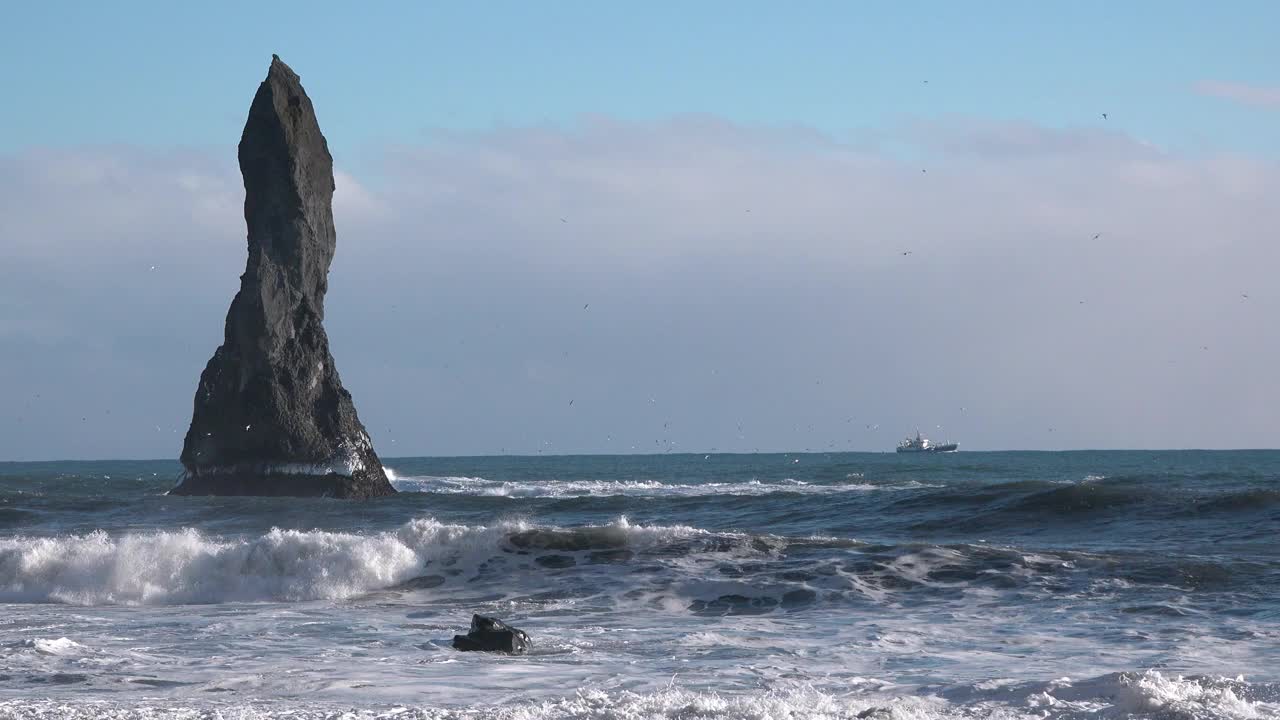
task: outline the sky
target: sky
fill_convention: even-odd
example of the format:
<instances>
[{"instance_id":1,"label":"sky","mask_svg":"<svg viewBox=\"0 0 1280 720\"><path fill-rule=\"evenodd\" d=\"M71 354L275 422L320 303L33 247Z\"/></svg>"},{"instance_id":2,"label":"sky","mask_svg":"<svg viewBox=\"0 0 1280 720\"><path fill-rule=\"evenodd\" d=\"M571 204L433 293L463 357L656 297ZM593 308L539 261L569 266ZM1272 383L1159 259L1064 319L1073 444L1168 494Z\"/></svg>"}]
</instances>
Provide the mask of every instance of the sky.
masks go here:
<instances>
[{"instance_id":1,"label":"sky","mask_svg":"<svg viewBox=\"0 0 1280 720\"><path fill-rule=\"evenodd\" d=\"M969 449L1274 447L1280 433L1276 269L1280 256L1280 48L1272 41L1280 6L1263 2L885 3L374 3L226 3L215 5L30 3L9 9L0 55L0 398L0 460L177 457L200 371L215 348L244 263L243 195L234 152L251 98L276 52L302 76L336 160L338 245L326 308L332 354L381 455L390 456L511 453L888 450L914 428Z\"/></svg>"}]
</instances>

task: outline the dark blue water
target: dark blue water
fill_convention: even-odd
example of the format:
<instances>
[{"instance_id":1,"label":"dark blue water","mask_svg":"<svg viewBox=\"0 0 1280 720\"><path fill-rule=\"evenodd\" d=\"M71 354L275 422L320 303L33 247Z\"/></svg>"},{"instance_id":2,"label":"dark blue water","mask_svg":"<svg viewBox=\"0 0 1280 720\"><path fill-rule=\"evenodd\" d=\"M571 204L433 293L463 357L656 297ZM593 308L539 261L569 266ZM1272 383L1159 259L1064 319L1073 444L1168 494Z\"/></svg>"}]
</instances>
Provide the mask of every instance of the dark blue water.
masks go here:
<instances>
[{"instance_id":1,"label":"dark blue water","mask_svg":"<svg viewBox=\"0 0 1280 720\"><path fill-rule=\"evenodd\" d=\"M138 716L147 697L198 713L233 712L258 702L262 712L325 716L342 704L373 717L400 709L419 716L676 717L693 705L708 717L853 717L876 709L908 717L1266 717L1280 705L1280 451L1078 452L1056 453L700 455L394 459L398 496L364 503L309 499L167 497L180 469L176 462L0 463L0 699L0 712L29 718L67 701L108 703L111 715ZM507 660L456 654L447 643L474 611L497 613L530 631L539 645L533 656Z\"/></svg>"}]
</instances>

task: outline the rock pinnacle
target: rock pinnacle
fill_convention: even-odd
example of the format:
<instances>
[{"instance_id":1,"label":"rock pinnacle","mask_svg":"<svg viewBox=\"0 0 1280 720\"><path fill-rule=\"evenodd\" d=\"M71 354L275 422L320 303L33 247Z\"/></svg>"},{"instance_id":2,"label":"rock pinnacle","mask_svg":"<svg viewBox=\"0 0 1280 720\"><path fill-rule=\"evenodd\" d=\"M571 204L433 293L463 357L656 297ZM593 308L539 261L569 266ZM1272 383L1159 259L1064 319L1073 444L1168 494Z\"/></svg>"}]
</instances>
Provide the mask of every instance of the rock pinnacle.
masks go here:
<instances>
[{"instance_id":1,"label":"rock pinnacle","mask_svg":"<svg viewBox=\"0 0 1280 720\"><path fill-rule=\"evenodd\" d=\"M333 161L311 104L295 72L275 55L252 103L239 146L239 162L246 191L244 213L248 229L248 259L239 290L228 310L223 344L214 352L199 380L192 421L180 458L186 471L172 495L273 495L366 498L395 493L337 372L322 323L328 271L335 252L336 236L332 215Z\"/></svg>"}]
</instances>

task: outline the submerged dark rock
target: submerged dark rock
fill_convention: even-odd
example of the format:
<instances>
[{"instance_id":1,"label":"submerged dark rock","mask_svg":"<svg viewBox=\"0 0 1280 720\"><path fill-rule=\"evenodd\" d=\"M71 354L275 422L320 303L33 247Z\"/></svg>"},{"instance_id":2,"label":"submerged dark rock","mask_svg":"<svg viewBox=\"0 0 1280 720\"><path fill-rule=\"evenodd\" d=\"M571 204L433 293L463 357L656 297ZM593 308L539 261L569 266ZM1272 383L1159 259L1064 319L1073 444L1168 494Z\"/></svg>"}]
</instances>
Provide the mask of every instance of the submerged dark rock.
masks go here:
<instances>
[{"instance_id":1,"label":"submerged dark rock","mask_svg":"<svg viewBox=\"0 0 1280 720\"><path fill-rule=\"evenodd\" d=\"M240 288L227 313L224 341L203 370L195 398L193 417L180 458L186 470L173 495L274 495L366 498L394 493L347 391L342 386L322 323L328 271L337 245L331 204L334 187L332 158L299 77L275 55L268 73L254 97L237 153L246 191L244 213L248 228L248 259Z\"/></svg>"},{"instance_id":2,"label":"submerged dark rock","mask_svg":"<svg viewBox=\"0 0 1280 720\"><path fill-rule=\"evenodd\" d=\"M447 580L444 576L432 574L416 577L391 587L390 589L404 591L428 589L434 588L444 584Z\"/></svg>"},{"instance_id":3,"label":"submerged dark rock","mask_svg":"<svg viewBox=\"0 0 1280 720\"><path fill-rule=\"evenodd\" d=\"M546 555L535 558L537 564L550 569L560 569L570 567L576 565L576 561L574 557L569 555Z\"/></svg>"},{"instance_id":4,"label":"submerged dark rock","mask_svg":"<svg viewBox=\"0 0 1280 720\"><path fill-rule=\"evenodd\" d=\"M467 635L455 635L452 644L455 649L462 651L479 651L502 652L512 654L524 654L530 647L531 641L526 633L497 619L476 614L473 617L470 629Z\"/></svg>"}]
</instances>

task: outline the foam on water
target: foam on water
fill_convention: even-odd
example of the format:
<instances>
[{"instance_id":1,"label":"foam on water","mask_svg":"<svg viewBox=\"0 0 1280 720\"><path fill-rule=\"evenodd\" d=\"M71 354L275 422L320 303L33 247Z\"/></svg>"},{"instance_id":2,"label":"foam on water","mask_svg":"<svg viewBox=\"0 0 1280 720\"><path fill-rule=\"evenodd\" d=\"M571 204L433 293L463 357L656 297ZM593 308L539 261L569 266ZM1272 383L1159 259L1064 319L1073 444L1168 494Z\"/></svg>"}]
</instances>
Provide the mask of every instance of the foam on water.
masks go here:
<instances>
[{"instance_id":1,"label":"foam on water","mask_svg":"<svg viewBox=\"0 0 1280 720\"><path fill-rule=\"evenodd\" d=\"M397 475L392 484L401 492L412 492L523 498L609 497L614 496L647 497L758 496L782 493L817 495L881 491L910 490L937 486L911 481L881 485L861 483L819 484L787 477L779 482L764 482L754 479L741 482L715 482L695 484L670 483L653 480L612 481L604 480L491 481L481 477L447 476L411 476L402 478Z\"/></svg>"},{"instance_id":2,"label":"foam on water","mask_svg":"<svg viewBox=\"0 0 1280 720\"><path fill-rule=\"evenodd\" d=\"M992 681L962 702L925 691L913 695L910 688L868 678L855 678L838 693L801 685L771 691L731 694L680 688L674 678L670 687L652 692L612 691L588 688L560 698L475 707L425 706L406 704L366 707L309 703L220 703L21 700L0 701L0 716L16 720L57 719L154 720L161 718L212 720L224 718L314 720L469 720L480 718L500 720L948 720L960 719L1021 720L1253 720L1276 717L1280 710L1274 687L1251 686L1242 679L1169 677L1155 671L1104 676L1077 684L1066 678L1022 685ZM1241 694L1266 695L1265 699L1244 699Z\"/></svg>"},{"instance_id":3,"label":"foam on water","mask_svg":"<svg viewBox=\"0 0 1280 720\"><path fill-rule=\"evenodd\" d=\"M65 637L55 639L38 638L20 641L18 648L29 648L40 654L47 655L65 656L79 653L85 650L84 646Z\"/></svg>"}]
</instances>

